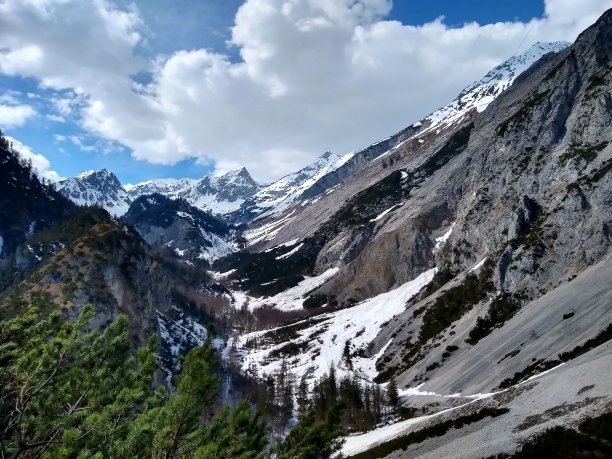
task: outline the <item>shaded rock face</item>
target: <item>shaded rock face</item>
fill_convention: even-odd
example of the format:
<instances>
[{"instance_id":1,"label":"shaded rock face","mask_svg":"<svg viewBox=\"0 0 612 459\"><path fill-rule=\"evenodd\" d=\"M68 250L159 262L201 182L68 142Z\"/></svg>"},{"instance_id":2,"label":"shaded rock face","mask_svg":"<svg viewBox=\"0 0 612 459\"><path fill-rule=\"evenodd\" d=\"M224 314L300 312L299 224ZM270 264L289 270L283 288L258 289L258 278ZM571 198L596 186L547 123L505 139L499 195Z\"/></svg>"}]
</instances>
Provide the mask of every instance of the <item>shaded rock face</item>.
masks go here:
<instances>
[{"instance_id":1,"label":"shaded rock face","mask_svg":"<svg viewBox=\"0 0 612 459\"><path fill-rule=\"evenodd\" d=\"M153 194L140 197L134 201L123 219L135 228L147 243L157 247L168 247L182 258L191 262L202 263L206 265L218 258L232 254L235 248L228 242L233 233L227 225L210 214L192 206L182 199L171 199L159 194Z\"/></svg>"}]
</instances>

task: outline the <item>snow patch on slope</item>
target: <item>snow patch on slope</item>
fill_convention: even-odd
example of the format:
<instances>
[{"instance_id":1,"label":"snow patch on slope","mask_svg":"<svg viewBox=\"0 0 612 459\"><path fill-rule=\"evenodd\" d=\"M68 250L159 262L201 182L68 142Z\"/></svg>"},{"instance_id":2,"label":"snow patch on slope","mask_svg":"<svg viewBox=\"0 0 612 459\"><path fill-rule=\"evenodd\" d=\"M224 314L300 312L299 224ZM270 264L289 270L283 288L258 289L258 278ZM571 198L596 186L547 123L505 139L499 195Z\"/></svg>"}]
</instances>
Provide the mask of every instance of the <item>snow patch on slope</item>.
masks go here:
<instances>
[{"instance_id":1,"label":"snow patch on slope","mask_svg":"<svg viewBox=\"0 0 612 459\"><path fill-rule=\"evenodd\" d=\"M314 325L300 329L300 325L307 322L298 322L296 330L299 337L291 341L292 345L303 346L304 350L295 355L287 357L288 370L300 379L304 375L311 381L322 377L329 369L332 364L342 373L354 372L361 377L371 380L376 377L375 358L366 358L355 355L351 360L352 369L348 367L343 357L345 347L348 340L351 355L357 350L367 347L379 333L384 323L396 316L405 310L406 302L415 295L432 280L438 268L433 268L423 273L413 280L391 291L362 302L350 308L313 317ZM260 375L273 373L280 368L283 358L270 358L269 353L274 351L282 353L283 347L287 345L286 341L271 345L267 344L278 328L245 334L236 339L237 348L242 352L242 366L245 371L253 364L257 367ZM253 343L257 343L253 349Z\"/></svg>"},{"instance_id":2,"label":"snow patch on slope","mask_svg":"<svg viewBox=\"0 0 612 459\"><path fill-rule=\"evenodd\" d=\"M329 153L326 153L320 157L313 163L306 167L296 172L283 177L277 181L264 188L256 193L246 201L246 208L249 209L257 215L256 219L261 219L281 213L290 207L305 191L313 186L318 180L342 166L354 156L356 152L351 152L341 156Z\"/></svg>"},{"instance_id":3,"label":"snow patch on slope","mask_svg":"<svg viewBox=\"0 0 612 459\"><path fill-rule=\"evenodd\" d=\"M340 269L336 268L331 268L318 276L312 277L307 277L297 285L271 297L258 298L242 296L240 300L235 302L236 306L239 308L248 301L248 306L251 311L266 306L271 306L283 311L291 311L303 309L303 303L310 292L322 285L334 276ZM232 292L235 297L237 292Z\"/></svg>"},{"instance_id":4,"label":"snow patch on slope","mask_svg":"<svg viewBox=\"0 0 612 459\"><path fill-rule=\"evenodd\" d=\"M441 236L436 238L435 239L435 246L433 250L435 252L437 252L445 243L449 238L452 233L453 229L455 225L455 221L450 227L448 231Z\"/></svg>"}]
</instances>

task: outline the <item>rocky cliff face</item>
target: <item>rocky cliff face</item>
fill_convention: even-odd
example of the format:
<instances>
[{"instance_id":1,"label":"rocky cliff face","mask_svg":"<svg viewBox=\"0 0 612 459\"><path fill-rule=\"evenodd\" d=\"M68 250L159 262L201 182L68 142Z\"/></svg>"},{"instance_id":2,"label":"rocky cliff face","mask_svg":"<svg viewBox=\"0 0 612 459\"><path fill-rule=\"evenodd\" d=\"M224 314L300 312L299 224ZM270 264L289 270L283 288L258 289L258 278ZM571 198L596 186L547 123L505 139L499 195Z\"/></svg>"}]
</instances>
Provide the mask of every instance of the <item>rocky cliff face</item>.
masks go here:
<instances>
[{"instance_id":1,"label":"rocky cliff face","mask_svg":"<svg viewBox=\"0 0 612 459\"><path fill-rule=\"evenodd\" d=\"M131 205L123 220L129 224L152 246L169 248L182 258L193 263L204 263L207 267L209 262L228 255L235 251L235 246L229 242L234 232L224 223L206 212L190 205L182 199L171 199L159 194L140 196Z\"/></svg>"},{"instance_id":2,"label":"rocky cliff face","mask_svg":"<svg viewBox=\"0 0 612 459\"><path fill-rule=\"evenodd\" d=\"M403 389L424 384L423 391L436 395L475 394L510 387L535 374L590 351L590 346L608 341L610 269L610 226L612 222L612 12L608 12L570 47L544 56L514 80L484 111L471 109L432 129L412 125L409 138L351 171L350 179L344 180L315 202L294 207L247 230L253 264L290 246L293 253L278 263L301 267L304 276L319 276L335 267L336 271L303 295L303 305L312 307L309 314L321 314L319 322L296 322L291 347L275 337L286 336L286 328L259 334L265 344L251 351L246 344L256 335L246 335L241 341L247 362L270 368L269 355L282 355L299 374L317 374L323 366L338 363L339 371L356 371L366 379L374 373L379 382L395 376ZM250 271L239 265L235 275L243 287ZM258 284L281 283L276 269L268 279L257 277ZM415 294L412 287L427 274L427 286ZM283 305L277 291L269 302ZM600 370L594 370L593 378L602 384Z\"/></svg>"},{"instance_id":3,"label":"rocky cliff face","mask_svg":"<svg viewBox=\"0 0 612 459\"><path fill-rule=\"evenodd\" d=\"M105 209L114 216L121 216L126 212L131 202L131 199L115 175L105 169L100 170L93 170L84 172L74 177L59 181L57 185L59 191L73 202L79 205L88 206L96 205Z\"/></svg>"}]
</instances>

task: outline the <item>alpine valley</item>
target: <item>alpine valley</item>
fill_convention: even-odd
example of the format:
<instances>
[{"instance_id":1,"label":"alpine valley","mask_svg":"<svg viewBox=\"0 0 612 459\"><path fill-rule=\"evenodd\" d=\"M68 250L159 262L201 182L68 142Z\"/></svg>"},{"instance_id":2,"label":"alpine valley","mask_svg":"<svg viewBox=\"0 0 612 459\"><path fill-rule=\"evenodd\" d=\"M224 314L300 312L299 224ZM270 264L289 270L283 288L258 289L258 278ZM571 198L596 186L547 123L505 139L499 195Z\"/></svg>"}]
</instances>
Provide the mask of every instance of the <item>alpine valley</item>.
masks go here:
<instances>
[{"instance_id":1,"label":"alpine valley","mask_svg":"<svg viewBox=\"0 0 612 459\"><path fill-rule=\"evenodd\" d=\"M220 176L195 179L158 179L123 185L110 170L93 170L53 183L42 180L5 135L0 142L0 319L11 324L31 306L75 324L90 310L85 333L103 333L126 315L129 356L158 335L152 386L181 395L189 375L189 351L210 345L216 351L210 371L219 377L215 414L223 412L222 404L242 409L242 397L261 413L273 457L439 458L524 457L612 457L612 12L608 11L573 42L538 43L494 68L442 108L358 152L325 153L308 166L267 185L258 184L244 168ZM290 449L304 438L316 445L315 428L334 433L316 455L299 455ZM9 361L17 333L0 326L0 366ZM106 457L81 455L59 449L44 449L45 457ZM0 427L17 409L1 399ZM209 450L198 457L265 457L234 454L216 456ZM73 441L81 434L66 427L65 435ZM114 452L109 457L139 457ZM0 383L11 380L3 370ZM193 457L180 450L174 457Z\"/></svg>"}]
</instances>

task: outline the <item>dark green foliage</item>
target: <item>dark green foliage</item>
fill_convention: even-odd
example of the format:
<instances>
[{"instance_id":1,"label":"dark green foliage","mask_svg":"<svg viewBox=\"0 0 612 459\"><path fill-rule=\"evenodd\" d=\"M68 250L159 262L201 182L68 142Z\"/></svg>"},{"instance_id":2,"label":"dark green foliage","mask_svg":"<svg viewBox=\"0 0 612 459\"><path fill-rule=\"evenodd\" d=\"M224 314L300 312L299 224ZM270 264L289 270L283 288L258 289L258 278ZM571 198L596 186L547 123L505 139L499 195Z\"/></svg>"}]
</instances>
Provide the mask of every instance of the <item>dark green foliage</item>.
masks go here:
<instances>
[{"instance_id":1,"label":"dark green foliage","mask_svg":"<svg viewBox=\"0 0 612 459\"><path fill-rule=\"evenodd\" d=\"M510 457L517 459L548 458L552 459L607 458L612 457L612 447L600 439L591 437L567 428L558 426L550 428L543 432L536 435L524 445L520 451Z\"/></svg>"},{"instance_id":2,"label":"dark green foliage","mask_svg":"<svg viewBox=\"0 0 612 459\"><path fill-rule=\"evenodd\" d=\"M588 340L582 345L578 346L572 350L564 353L559 354L559 359L563 362L573 359L608 341L612 338L612 324L609 324L606 329L601 332L595 337Z\"/></svg>"},{"instance_id":3,"label":"dark green foliage","mask_svg":"<svg viewBox=\"0 0 612 459\"><path fill-rule=\"evenodd\" d=\"M302 394L302 399L300 411L312 411L316 421L324 421L330 409L334 408L337 404L341 404L343 408L340 418L340 425L344 433L369 430L382 420L382 416L390 405L386 404L384 395L378 385L364 382L355 376L344 376L337 381L335 371L332 367L327 375L314 383L310 399ZM397 397L394 404L399 405Z\"/></svg>"},{"instance_id":4,"label":"dark green foliage","mask_svg":"<svg viewBox=\"0 0 612 459\"><path fill-rule=\"evenodd\" d=\"M298 342L289 342L282 346L274 349L268 354L268 358L275 360L281 358L287 358L295 356L304 351L308 348L310 343L306 341L296 343Z\"/></svg>"},{"instance_id":5,"label":"dark green foliage","mask_svg":"<svg viewBox=\"0 0 612 459\"><path fill-rule=\"evenodd\" d=\"M309 296L303 303L303 307L306 309L315 309L321 307L325 305L329 305L333 307L337 306L338 303L334 296L330 295L320 294L322 293L317 293Z\"/></svg>"},{"instance_id":6,"label":"dark green foliage","mask_svg":"<svg viewBox=\"0 0 612 459\"><path fill-rule=\"evenodd\" d=\"M587 163L594 161L597 157L598 153L603 150L607 146L609 142L602 142L598 144L582 146L574 145L569 146L564 154L560 158L561 162L565 163L570 160L577 160L581 159Z\"/></svg>"},{"instance_id":7,"label":"dark green foliage","mask_svg":"<svg viewBox=\"0 0 612 459\"><path fill-rule=\"evenodd\" d=\"M492 289L491 277L492 267L492 263L488 259L485 263L478 276L471 273L467 274L462 284L451 288L440 295L433 304L427 310L423 317L423 324L420 331L419 340L422 343L436 336L461 317L475 305L486 297L487 292Z\"/></svg>"},{"instance_id":8,"label":"dark green foliage","mask_svg":"<svg viewBox=\"0 0 612 459\"><path fill-rule=\"evenodd\" d=\"M290 257L278 260L276 258L288 252L292 248L282 246L269 251L264 251L256 253L238 252L218 261L215 265L215 270L226 271L233 269L237 270L230 276L241 289L249 290L252 295L259 296L270 296L295 286L304 279L304 276L312 273L318 252L320 248L312 239L302 241L303 245L297 253Z\"/></svg>"},{"instance_id":9,"label":"dark green foliage","mask_svg":"<svg viewBox=\"0 0 612 459\"><path fill-rule=\"evenodd\" d=\"M579 426L580 431L586 434L608 442L612 442L612 412L608 412L594 418L590 418L582 422Z\"/></svg>"},{"instance_id":10,"label":"dark green foliage","mask_svg":"<svg viewBox=\"0 0 612 459\"><path fill-rule=\"evenodd\" d=\"M343 432L340 426L340 417L343 407L341 403L334 403L329 409L324 421L317 421L314 412L310 411L304 414L300 419L299 423L292 429L287 437L276 447L277 459L328 459L341 449L342 441L339 437L341 436Z\"/></svg>"},{"instance_id":11,"label":"dark green foliage","mask_svg":"<svg viewBox=\"0 0 612 459\"><path fill-rule=\"evenodd\" d=\"M504 389L519 383L528 378L536 374L540 373L556 366L561 362L557 361L546 361L541 359L529 365L521 371L515 373L512 377L506 378L500 383L499 388Z\"/></svg>"},{"instance_id":12,"label":"dark green foliage","mask_svg":"<svg viewBox=\"0 0 612 459\"><path fill-rule=\"evenodd\" d=\"M75 206L49 183L41 182L36 175L31 162L21 157L13 148L11 143L3 135L0 130L0 229L4 242L2 252L5 256L10 254L26 239L26 235L32 230L37 231L65 218L74 210Z\"/></svg>"},{"instance_id":13,"label":"dark green foliage","mask_svg":"<svg viewBox=\"0 0 612 459\"><path fill-rule=\"evenodd\" d=\"M606 413L597 417L587 419L579 424L578 431L560 426L547 429L537 434L524 444L522 448L513 455L503 454L498 455L494 459L520 459L543 458L561 459L604 458L612 457L612 447L610 443L612 439L612 413Z\"/></svg>"},{"instance_id":14,"label":"dark green foliage","mask_svg":"<svg viewBox=\"0 0 612 459\"><path fill-rule=\"evenodd\" d=\"M532 95L517 111L498 126L496 130L497 133L500 137L505 135L509 128L519 126L526 121L531 114L533 108L546 98L550 92L550 90L546 90L542 92Z\"/></svg>"},{"instance_id":15,"label":"dark green foliage","mask_svg":"<svg viewBox=\"0 0 612 459\"><path fill-rule=\"evenodd\" d=\"M265 449L267 444L265 425L259 420L258 416L253 416L247 402L243 400L237 404L232 414L226 407L204 431L204 446L199 447L194 454L194 459L206 459L210 458L229 459L248 459L262 457L262 453Z\"/></svg>"},{"instance_id":16,"label":"dark green foliage","mask_svg":"<svg viewBox=\"0 0 612 459\"><path fill-rule=\"evenodd\" d=\"M457 273L447 268L442 268L437 271L434 275L432 281L425 287L425 291L427 295L429 295L435 292L456 277Z\"/></svg>"},{"instance_id":17,"label":"dark green foliage","mask_svg":"<svg viewBox=\"0 0 612 459\"><path fill-rule=\"evenodd\" d=\"M470 330L468 339L464 340L469 344L474 345L480 340L491 333L494 328L499 328L508 320L514 316L521 306L520 300L514 295L505 292L492 300L485 316L478 318L474 327Z\"/></svg>"},{"instance_id":18,"label":"dark green foliage","mask_svg":"<svg viewBox=\"0 0 612 459\"><path fill-rule=\"evenodd\" d=\"M29 308L22 316L0 323L0 457L82 457L153 458L214 457L226 459L262 457L266 444L265 428L257 416L253 416L246 401L239 403L233 413L224 408L219 415L213 417L213 404L217 396L217 378L212 371L214 350L210 340L189 352L182 361L182 372L174 379L176 389L171 395L162 390L151 392L152 375L157 367L155 359L155 339L150 339L134 358L127 332L127 317L121 316L102 332L87 331L94 309L87 305L76 322L63 322L58 312L44 316Z\"/></svg>"},{"instance_id":19,"label":"dark green foliage","mask_svg":"<svg viewBox=\"0 0 612 459\"><path fill-rule=\"evenodd\" d=\"M404 436L399 437L375 447L365 452L350 457L356 459L373 459L382 458L400 449L404 450L410 445L422 442L429 438L442 436L448 432L452 428L459 429L466 425L477 422L487 417L497 417L510 411L506 408L484 408L477 412L450 420L416 431Z\"/></svg>"},{"instance_id":20,"label":"dark green foliage","mask_svg":"<svg viewBox=\"0 0 612 459\"><path fill-rule=\"evenodd\" d=\"M500 383L499 388L503 389L516 384L536 374L554 367L562 363L573 359L612 339L612 324L609 324L607 328L594 337L588 340L583 344L576 347L573 350L559 354L558 359L549 361L541 359L528 366L522 370L516 373L511 377L505 379Z\"/></svg>"},{"instance_id":21,"label":"dark green foliage","mask_svg":"<svg viewBox=\"0 0 612 459\"><path fill-rule=\"evenodd\" d=\"M590 180L593 184L599 181L612 170L612 159L610 159L605 162L602 165L599 169L595 172Z\"/></svg>"},{"instance_id":22,"label":"dark green foliage","mask_svg":"<svg viewBox=\"0 0 612 459\"><path fill-rule=\"evenodd\" d=\"M132 410L149 397L152 374L156 366L153 353L154 340L138 352L138 358L130 357L130 344L127 338L127 318L121 317L101 333L84 331L93 313L92 307L85 307L79 319L73 323L62 322L58 313L45 318L30 309L21 317L0 323L0 424L2 457L70 457L82 452L86 458L98 453L109 457L116 440L127 434Z\"/></svg>"},{"instance_id":23,"label":"dark green foliage","mask_svg":"<svg viewBox=\"0 0 612 459\"><path fill-rule=\"evenodd\" d=\"M397 383L394 377L391 377L388 383L387 388L387 396L390 406L395 410L397 409L399 402L399 395L398 390Z\"/></svg>"}]
</instances>

